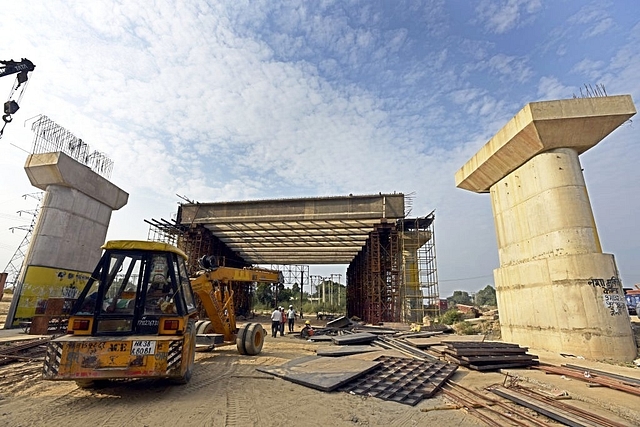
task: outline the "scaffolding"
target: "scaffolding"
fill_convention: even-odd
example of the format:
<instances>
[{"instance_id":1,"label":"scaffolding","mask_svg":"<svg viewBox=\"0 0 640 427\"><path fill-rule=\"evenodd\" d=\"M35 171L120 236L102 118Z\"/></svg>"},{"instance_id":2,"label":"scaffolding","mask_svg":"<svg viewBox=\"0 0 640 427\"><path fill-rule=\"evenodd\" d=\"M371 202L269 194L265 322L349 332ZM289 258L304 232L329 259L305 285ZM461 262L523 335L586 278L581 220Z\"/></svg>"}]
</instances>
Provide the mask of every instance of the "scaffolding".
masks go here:
<instances>
[{"instance_id":1,"label":"scaffolding","mask_svg":"<svg viewBox=\"0 0 640 427\"><path fill-rule=\"evenodd\" d=\"M403 280L401 292L403 302L402 309L402 321L422 323L425 317L432 319L440 315L439 304L439 293L436 258L434 225L435 213L431 213L425 217L399 220L398 224L402 236Z\"/></svg>"},{"instance_id":2,"label":"scaffolding","mask_svg":"<svg viewBox=\"0 0 640 427\"><path fill-rule=\"evenodd\" d=\"M395 225L380 223L370 234L362 250L347 268L347 314L373 324L388 322L422 323L425 317L436 318L439 314L439 295L436 262L434 224L434 212L422 218L400 219Z\"/></svg>"},{"instance_id":3,"label":"scaffolding","mask_svg":"<svg viewBox=\"0 0 640 427\"><path fill-rule=\"evenodd\" d=\"M376 324L383 322L400 322L400 290L401 284L399 234L394 224L380 223L370 234L363 248L349 266L347 270L347 316L355 316L369 323Z\"/></svg>"},{"instance_id":4,"label":"scaffolding","mask_svg":"<svg viewBox=\"0 0 640 427\"><path fill-rule=\"evenodd\" d=\"M295 302L300 304L299 310L302 310L304 294L304 289L307 283L309 283L309 294L311 294L312 286L310 281L312 276L309 273L309 265L294 265L272 264L270 265L265 265L264 268L280 271L283 276L283 285L289 285L298 284L300 288L300 302ZM278 291L274 283L274 293Z\"/></svg>"},{"instance_id":5,"label":"scaffolding","mask_svg":"<svg viewBox=\"0 0 640 427\"><path fill-rule=\"evenodd\" d=\"M372 324L388 322L423 323L425 318L434 318L440 315L434 227L435 212L424 217L405 218L392 222L382 221L374 226L362 248L348 266L346 280L346 307L348 316L358 318ZM197 261L203 256L213 256L215 264L241 268L249 265L201 224L180 224L180 210L177 219L146 221L157 229L150 231L150 237L176 245L189 256L189 274L195 274L199 268ZM282 271L286 284L299 283L302 292L307 285L312 295L315 286L319 303L327 303L325 294L320 292L326 285L326 277L309 275L309 267L304 265L280 265L270 264L270 269ZM235 290L238 294L238 299L249 302L252 291L250 287Z\"/></svg>"}]
</instances>

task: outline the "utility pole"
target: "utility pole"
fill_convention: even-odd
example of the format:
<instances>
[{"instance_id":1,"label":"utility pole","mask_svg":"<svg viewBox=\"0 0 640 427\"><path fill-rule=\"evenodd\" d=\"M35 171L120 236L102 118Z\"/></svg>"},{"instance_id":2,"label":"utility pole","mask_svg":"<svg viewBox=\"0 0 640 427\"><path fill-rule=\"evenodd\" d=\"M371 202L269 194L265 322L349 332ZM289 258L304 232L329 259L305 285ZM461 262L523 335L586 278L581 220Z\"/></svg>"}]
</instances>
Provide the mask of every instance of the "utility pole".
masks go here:
<instances>
[{"instance_id":1,"label":"utility pole","mask_svg":"<svg viewBox=\"0 0 640 427\"><path fill-rule=\"evenodd\" d=\"M340 306L341 283L341 274L331 274L331 280L334 291L337 287L337 302L338 306ZM337 275L337 281L333 278ZM337 286L336 285L337 282Z\"/></svg>"},{"instance_id":2,"label":"utility pole","mask_svg":"<svg viewBox=\"0 0 640 427\"><path fill-rule=\"evenodd\" d=\"M300 305L299 310L301 319L303 318L302 309L303 304L303 300L304 290L303 292L304 286L304 270L300 270ZM311 293L311 288L310 290L310 295Z\"/></svg>"},{"instance_id":3,"label":"utility pole","mask_svg":"<svg viewBox=\"0 0 640 427\"><path fill-rule=\"evenodd\" d=\"M24 210L18 211L18 215L26 214L31 215L32 218L28 226L19 226L9 228L13 232L16 230L22 230L26 231L25 236L10 260L4 271L8 273L6 284L8 287L15 288L20 274L27 250L28 249L40 208L40 203L43 196L43 192L24 194L23 198L31 197L37 200L39 202L35 210Z\"/></svg>"}]
</instances>

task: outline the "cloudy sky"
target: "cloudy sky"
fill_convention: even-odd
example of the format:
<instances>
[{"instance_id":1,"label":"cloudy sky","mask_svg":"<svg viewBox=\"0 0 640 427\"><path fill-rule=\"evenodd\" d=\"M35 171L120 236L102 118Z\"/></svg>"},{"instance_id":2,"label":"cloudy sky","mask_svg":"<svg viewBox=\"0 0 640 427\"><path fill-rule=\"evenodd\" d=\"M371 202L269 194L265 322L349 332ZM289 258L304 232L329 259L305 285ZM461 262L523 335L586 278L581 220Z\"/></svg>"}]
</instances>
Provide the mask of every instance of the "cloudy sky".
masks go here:
<instances>
[{"instance_id":1,"label":"cloudy sky","mask_svg":"<svg viewBox=\"0 0 640 427\"><path fill-rule=\"evenodd\" d=\"M32 143L31 118L43 113L115 161L111 181L130 194L128 205L113 214L108 238L147 239L148 227L142 219L169 218L177 211L178 195L204 202L396 192L411 194L411 216L423 216L436 209L436 246L441 295L446 296L458 289L475 291L493 282L492 270L499 266L490 197L455 188L454 173L527 102L574 97L585 84L603 84L608 94L631 94L637 103L640 98L640 4L636 0L596 1L563 0L301 1L196 1L34 0L2 3L0 60L27 58L37 65L18 112L0 140L0 270L6 266L23 239L29 215L16 213L35 209L37 201L24 195L38 191L30 186L23 167ZM581 158L604 252L615 254L624 286L640 283L639 181L636 165L640 164L639 127L633 118ZM345 273L344 265L311 269L311 274ZM8 96L14 76L0 78L0 97Z\"/></svg>"}]
</instances>

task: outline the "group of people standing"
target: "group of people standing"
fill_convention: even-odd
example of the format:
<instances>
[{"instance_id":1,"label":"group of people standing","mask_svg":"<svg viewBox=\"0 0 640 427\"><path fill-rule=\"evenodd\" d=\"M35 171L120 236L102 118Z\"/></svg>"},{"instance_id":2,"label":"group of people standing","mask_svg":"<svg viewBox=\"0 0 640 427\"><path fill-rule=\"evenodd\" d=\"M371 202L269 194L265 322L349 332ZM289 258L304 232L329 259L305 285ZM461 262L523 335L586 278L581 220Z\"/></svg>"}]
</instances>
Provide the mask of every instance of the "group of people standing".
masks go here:
<instances>
[{"instance_id":1,"label":"group of people standing","mask_svg":"<svg viewBox=\"0 0 640 427\"><path fill-rule=\"evenodd\" d=\"M289 309L285 312L282 306L278 307L273 311L271 315L272 325L272 337L276 337L279 331L280 332L280 336L284 336L285 324L288 324L288 332L290 333L294 332L294 325L297 313L293 307L293 305L289 305Z\"/></svg>"}]
</instances>

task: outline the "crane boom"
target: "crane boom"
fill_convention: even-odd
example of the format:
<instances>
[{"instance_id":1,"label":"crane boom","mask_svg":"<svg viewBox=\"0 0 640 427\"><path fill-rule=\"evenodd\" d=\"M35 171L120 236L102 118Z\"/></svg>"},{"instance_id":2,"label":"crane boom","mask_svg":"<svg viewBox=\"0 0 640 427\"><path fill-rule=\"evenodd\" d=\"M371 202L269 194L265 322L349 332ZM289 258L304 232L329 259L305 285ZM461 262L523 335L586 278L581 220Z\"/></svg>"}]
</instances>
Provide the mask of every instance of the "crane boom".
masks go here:
<instances>
[{"instance_id":1,"label":"crane boom","mask_svg":"<svg viewBox=\"0 0 640 427\"><path fill-rule=\"evenodd\" d=\"M19 106L19 102L23 96L26 85L22 87L17 101L13 99L14 92L22 85L28 81L28 73L33 71L35 69L35 65L29 60L23 57L21 61L7 60L0 60L0 77L15 74L17 74L16 81L12 88L8 99L4 104L4 113L2 117L4 124L0 130L0 138L1 138L6 125L12 121L12 115L16 113L20 107Z\"/></svg>"},{"instance_id":2,"label":"crane boom","mask_svg":"<svg viewBox=\"0 0 640 427\"><path fill-rule=\"evenodd\" d=\"M28 78L27 74L35 69L35 65L31 61L23 57L21 61L6 60L8 61L0 60L0 77L17 73L19 73L18 78L19 84L26 82Z\"/></svg>"}]
</instances>

